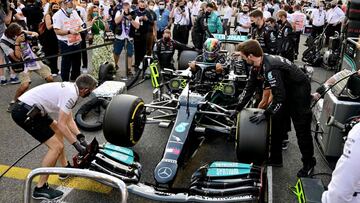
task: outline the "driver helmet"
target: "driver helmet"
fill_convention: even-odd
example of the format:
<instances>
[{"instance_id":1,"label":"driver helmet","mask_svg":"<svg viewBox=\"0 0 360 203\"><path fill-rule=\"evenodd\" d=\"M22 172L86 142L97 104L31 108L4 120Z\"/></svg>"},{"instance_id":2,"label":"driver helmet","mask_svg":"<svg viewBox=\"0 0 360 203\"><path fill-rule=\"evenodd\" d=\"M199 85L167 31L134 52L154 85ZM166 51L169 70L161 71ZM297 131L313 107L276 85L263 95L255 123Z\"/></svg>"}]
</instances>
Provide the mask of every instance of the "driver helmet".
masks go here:
<instances>
[{"instance_id":1,"label":"driver helmet","mask_svg":"<svg viewBox=\"0 0 360 203\"><path fill-rule=\"evenodd\" d=\"M215 61L219 54L219 53L221 46L221 42L217 39L213 38L209 38L204 42L203 49L203 56L205 61L211 62Z\"/></svg>"}]
</instances>

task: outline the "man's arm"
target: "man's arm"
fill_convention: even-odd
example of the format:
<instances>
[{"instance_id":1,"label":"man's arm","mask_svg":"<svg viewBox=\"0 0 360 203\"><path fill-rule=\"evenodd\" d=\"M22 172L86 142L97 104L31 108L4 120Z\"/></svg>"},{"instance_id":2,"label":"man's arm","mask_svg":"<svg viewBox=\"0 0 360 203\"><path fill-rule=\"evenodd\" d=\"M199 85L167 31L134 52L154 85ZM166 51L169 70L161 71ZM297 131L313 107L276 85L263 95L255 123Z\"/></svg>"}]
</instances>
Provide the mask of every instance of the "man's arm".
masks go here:
<instances>
[{"instance_id":1,"label":"man's arm","mask_svg":"<svg viewBox=\"0 0 360 203\"><path fill-rule=\"evenodd\" d=\"M77 140L76 141L75 133L72 132L69 126L70 124L71 126L71 122L75 122L73 120L72 114L70 113L66 113L62 110L60 110L58 120L58 128L60 131L65 137L70 144L72 144L76 142Z\"/></svg>"},{"instance_id":2,"label":"man's arm","mask_svg":"<svg viewBox=\"0 0 360 203\"><path fill-rule=\"evenodd\" d=\"M272 70L268 72L267 71L266 76L265 76L270 85L272 94L273 94L273 101L265 111L264 114L267 115L271 115L275 114L279 111L282 106L283 102L285 101L286 95L285 87L283 82L282 75L280 70Z\"/></svg>"},{"instance_id":3,"label":"man's arm","mask_svg":"<svg viewBox=\"0 0 360 203\"><path fill-rule=\"evenodd\" d=\"M76 124L74 120L75 119L70 119L68 123L68 126L71 132L75 135L77 135L81 133ZM73 118L73 115L71 111L70 113L70 117Z\"/></svg>"}]
</instances>

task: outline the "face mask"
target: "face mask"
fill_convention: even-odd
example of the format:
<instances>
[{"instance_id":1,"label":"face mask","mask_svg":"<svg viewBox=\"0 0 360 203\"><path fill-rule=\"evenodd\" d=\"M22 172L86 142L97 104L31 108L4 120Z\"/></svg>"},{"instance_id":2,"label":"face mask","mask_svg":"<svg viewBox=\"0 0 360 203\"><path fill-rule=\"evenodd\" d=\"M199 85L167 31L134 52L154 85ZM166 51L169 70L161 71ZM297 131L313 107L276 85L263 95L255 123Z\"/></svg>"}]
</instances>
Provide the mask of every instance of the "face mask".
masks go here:
<instances>
[{"instance_id":1,"label":"face mask","mask_svg":"<svg viewBox=\"0 0 360 203\"><path fill-rule=\"evenodd\" d=\"M252 28L253 27L257 26L256 25L255 22L251 23Z\"/></svg>"},{"instance_id":2,"label":"face mask","mask_svg":"<svg viewBox=\"0 0 360 203\"><path fill-rule=\"evenodd\" d=\"M207 11L205 12L206 16L208 16L212 13L208 11Z\"/></svg>"},{"instance_id":3,"label":"face mask","mask_svg":"<svg viewBox=\"0 0 360 203\"><path fill-rule=\"evenodd\" d=\"M164 10L165 8L165 6L164 5L160 5L159 8L160 10Z\"/></svg>"},{"instance_id":4,"label":"face mask","mask_svg":"<svg viewBox=\"0 0 360 203\"><path fill-rule=\"evenodd\" d=\"M97 6L99 6L99 2L94 2L93 4Z\"/></svg>"},{"instance_id":5,"label":"face mask","mask_svg":"<svg viewBox=\"0 0 360 203\"><path fill-rule=\"evenodd\" d=\"M332 8L335 8L337 6L335 5L331 5Z\"/></svg>"},{"instance_id":6,"label":"face mask","mask_svg":"<svg viewBox=\"0 0 360 203\"><path fill-rule=\"evenodd\" d=\"M244 14L247 14L249 12L247 11L243 11Z\"/></svg>"},{"instance_id":7,"label":"face mask","mask_svg":"<svg viewBox=\"0 0 360 203\"><path fill-rule=\"evenodd\" d=\"M68 13L69 15L72 14L73 8L66 8L67 15Z\"/></svg>"},{"instance_id":8,"label":"face mask","mask_svg":"<svg viewBox=\"0 0 360 203\"><path fill-rule=\"evenodd\" d=\"M97 17L98 15L97 11L96 13L95 11L92 15L93 17Z\"/></svg>"},{"instance_id":9,"label":"face mask","mask_svg":"<svg viewBox=\"0 0 360 203\"><path fill-rule=\"evenodd\" d=\"M55 13L60 9L52 9L52 12Z\"/></svg>"},{"instance_id":10,"label":"face mask","mask_svg":"<svg viewBox=\"0 0 360 203\"><path fill-rule=\"evenodd\" d=\"M164 41L169 42L170 41L170 37L164 37Z\"/></svg>"},{"instance_id":11,"label":"face mask","mask_svg":"<svg viewBox=\"0 0 360 203\"><path fill-rule=\"evenodd\" d=\"M144 11L145 9L146 8L141 8L139 7L140 12L141 11Z\"/></svg>"},{"instance_id":12,"label":"face mask","mask_svg":"<svg viewBox=\"0 0 360 203\"><path fill-rule=\"evenodd\" d=\"M282 20L278 20L277 22L278 24L282 24Z\"/></svg>"}]
</instances>

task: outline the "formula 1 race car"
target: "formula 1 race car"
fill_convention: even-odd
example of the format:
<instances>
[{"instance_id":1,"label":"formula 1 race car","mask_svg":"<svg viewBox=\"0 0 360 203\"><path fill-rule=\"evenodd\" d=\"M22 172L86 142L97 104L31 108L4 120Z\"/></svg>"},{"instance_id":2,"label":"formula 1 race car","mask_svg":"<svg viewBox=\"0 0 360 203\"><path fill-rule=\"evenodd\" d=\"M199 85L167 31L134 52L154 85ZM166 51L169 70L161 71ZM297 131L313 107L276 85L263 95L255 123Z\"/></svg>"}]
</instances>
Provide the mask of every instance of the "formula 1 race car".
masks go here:
<instances>
[{"instance_id":1,"label":"formula 1 race car","mask_svg":"<svg viewBox=\"0 0 360 203\"><path fill-rule=\"evenodd\" d=\"M237 75L238 70L234 70L231 66L221 75L219 80L214 80L214 64L200 63L196 64L198 72L194 73L189 69L176 71L157 69L156 62L152 62L150 66L154 88L154 100L146 105L141 98L132 95L122 94L113 97L106 109L103 124L103 132L108 143L99 146L95 140L91 143L89 149L89 154L84 157L74 156L74 166L80 168L88 168L114 176L124 181L127 185L129 192L157 201L228 202L267 202L267 183L266 168L262 165L267 156L267 145L268 125L266 121L257 125L250 122L249 117L263 110L248 108L234 116L234 105L242 87L246 82L247 75ZM178 169L195 154L204 137L214 135L224 135L235 141L236 154L239 162L216 161L200 168L192 174L190 186L185 190L178 191L172 187L177 175ZM161 127L172 127L162 158L154 170L155 184L151 185L140 183L142 167L136 154L131 148L140 140L146 124L157 124Z\"/></svg>"}]
</instances>

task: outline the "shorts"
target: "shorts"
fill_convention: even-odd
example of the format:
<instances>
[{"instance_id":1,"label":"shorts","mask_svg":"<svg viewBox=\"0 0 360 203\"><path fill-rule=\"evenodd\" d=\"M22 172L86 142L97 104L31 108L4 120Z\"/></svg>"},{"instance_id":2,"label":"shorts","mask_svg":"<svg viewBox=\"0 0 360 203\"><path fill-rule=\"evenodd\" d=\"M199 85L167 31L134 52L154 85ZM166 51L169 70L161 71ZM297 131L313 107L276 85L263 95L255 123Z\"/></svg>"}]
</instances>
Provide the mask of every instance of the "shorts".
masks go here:
<instances>
[{"instance_id":1,"label":"shorts","mask_svg":"<svg viewBox=\"0 0 360 203\"><path fill-rule=\"evenodd\" d=\"M19 78L21 82L21 84L31 82L31 73L34 72L36 73L44 79L49 78L47 77L51 76L51 71L49 67L42 62L40 61L38 61L39 64L41 68L36 70L29 70L25 73L24 71L20 73L19 74Z\"/></svg>"},{"instance_id":2,"label":"shorts","mask_svg":"<svg viewBox=\"0 0 360 203\"><path fill-rule=\"evenodd\" d=\"M125 40L123 40L115 39L113 47L114 48L113 53L117 55L120 55L125 44ZM134 47L133 40L128 40L127 47L127 51L128 57L132 57L134 53Z\"/></svg>"},{"instance_id":3,"label":"shorts","mask_svg":"<svg viewBox=\"0 0 360 203\"><path fill-rule=\"evenodd\" d=\"M32 119L25 123L25 121L27 118L26 114L27 114L32 107L28 105L21 102L19 104L18 102L14 104L14 107L12 111L12 117L14 121L34 138L40 142L40 143L44 143L45 142L49 139L55 134L53 130L52 130L50 126L53 122L53 119L49 116L47 115L42 117L42 116Z\"/></svg>"}]
</instances>

